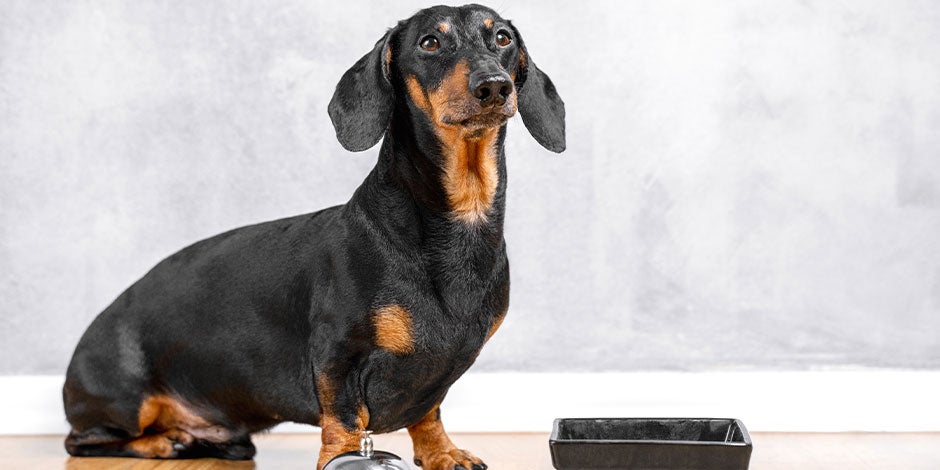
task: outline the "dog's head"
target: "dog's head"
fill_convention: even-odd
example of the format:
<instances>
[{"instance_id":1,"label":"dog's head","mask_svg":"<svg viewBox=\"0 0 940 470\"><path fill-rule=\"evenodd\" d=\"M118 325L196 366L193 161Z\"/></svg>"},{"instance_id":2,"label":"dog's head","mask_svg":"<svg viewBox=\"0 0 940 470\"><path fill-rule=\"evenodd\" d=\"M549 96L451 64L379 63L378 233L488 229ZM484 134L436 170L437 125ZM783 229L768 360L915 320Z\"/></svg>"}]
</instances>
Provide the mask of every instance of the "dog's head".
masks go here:
<instances>
[{"instance_id":1,"label":"dog's head","mask_svg":"<svg viewBox=\"0 0 940 470\"><path fill-rule=\"evenodd\" d=\"M490 9L479 5L468 5L461 7L438 6L423 10L389 30L368 53L343 75L329 105L329 113L341 144L350 151L363 151L375 145L385 133L397 103L419 112L434 126L471 136L501 127L518 109L526 127L540 144L551 151L560 152L565 149L564 105L549 77L536 67L518 31L513 26Z\"/></svg>"}]
</instances>

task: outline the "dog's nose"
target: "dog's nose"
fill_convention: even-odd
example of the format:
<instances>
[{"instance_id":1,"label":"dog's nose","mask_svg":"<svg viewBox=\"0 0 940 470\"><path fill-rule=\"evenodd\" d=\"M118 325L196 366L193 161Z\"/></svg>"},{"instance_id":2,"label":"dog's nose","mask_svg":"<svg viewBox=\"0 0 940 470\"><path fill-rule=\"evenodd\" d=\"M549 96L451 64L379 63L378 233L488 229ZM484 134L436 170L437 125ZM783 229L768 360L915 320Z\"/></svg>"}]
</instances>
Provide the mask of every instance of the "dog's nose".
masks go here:
<instances>
[{"instance_id":1,"label":"dog's nose","mask_svg":"<svg viewBox=\"0 0 940 470\"><path fill-rule=\"evenodd\" d=\"M495 74L481 77L476 81L478 82L470 85L474 96L479 99L483 107L495 107L502 106L509 97L513 89L513 83L507 75L503 74Z\"/></svg>"}]
</instances>

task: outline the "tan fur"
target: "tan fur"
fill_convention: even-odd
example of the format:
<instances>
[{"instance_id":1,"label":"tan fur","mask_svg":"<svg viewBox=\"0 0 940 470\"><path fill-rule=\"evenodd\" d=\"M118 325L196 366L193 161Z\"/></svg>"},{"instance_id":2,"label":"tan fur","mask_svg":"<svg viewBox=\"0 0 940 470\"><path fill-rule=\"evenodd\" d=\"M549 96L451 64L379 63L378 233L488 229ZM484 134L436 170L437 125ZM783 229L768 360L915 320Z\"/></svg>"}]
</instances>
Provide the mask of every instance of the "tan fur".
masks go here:
<instances>
[{"instance_id":1,"label":"tan fur","mask_svg":"<svg viewBox=\"0 0 940 470\"><path fill-rule=\"evenodd\" d=\"M180 430L172 430L159 434L142 436L126 444L126 448L134 452L144 458L172 458L175 454L173 447L174 443L181 443L185 445L191 444L194 440L192 436Z\"/></svg>"},{"instance_id":2,"label":"tan fur","mask_svg":"<svg viewBox=\"0 0 940 470\"><path fill-rule=\"evenodd\" d=\"M488 211L494 199L498 178L495 146L498 133L498 129L490 129L478 140L469 140L458 135L453 135L448 139L443 141L448 153L444 175L444 186L447 193L450 207L456 217L464 222L471 223L486 220Z\"/></svg>"},{"instance_id":3,"label":"tan fur","mask_svg":"<svg viewBox=\"0 0 940 470\"><path fill-rule=\"evenodd\" d=\"M177 431L190 435L196 438L216 442L226 442L232 438L232 432L222 426L212 424L205 419L199 416L190 408L175 398L165 395L154 395L144 400L138 412L139 429L141 434L146 431L171 433Z\"/></svg>"},{"instance_id":4,"label":"tan fur","mask_svg":"<svg viewBox=\"0 0 940 470\"><path fill-rule=\"evenodd\" d=\"M231 438L231 432L220 426L214 426L175 398L162 394L148 397L142 403L138 411L138 437L126 444L127 448L146 458L166 458L174 456L173 443L189 445L197 438L218 442L225 442Z\"/></svg>"},{"instance_id":5,"label":"tan fur","mask_svg":"<svg viewBox=\"0 0 940 470\"><path fill-rule=\"evenodd\" d=\"M504 320L507 312L503 311L496 316L492 325L486 337L487 342L496 332L500 327Z\"/></svg>"},{"instance_id":6,"label":"tan fur","mask_svg":"<svg viewBox=\"0 0 940 470\"><path fill-rule=\"evenodd\" d=\"M321 447L317 467L320 470L331 460L341 454L359 449L359 442L362 436L362 431L368 429L369 413L366 405L360 405L358 410L357 419L354 429L348 429L335 414L335 386L324 373L317 377L318 398L320 402L321 412L319 425L321 429Z\"/></svg>"},{"instance_id":7,"label":"tan fur","mask_svg":"<svg viewBox=\"0 0 940 470\"><path fill-rule=\"evenodd\" d=\"M431 118L445 157L443 185L448 197L449 206L454 217L467 223L485 221L495 195L498 181L496 146L499 129L495 128L471 131L455 125L447 124L447 118L455 104L467 99L469 86L468 81L469 66L465 60L457 64L452 72L445 77L440 86L426 93L415 77L409 76L406 81L409 94L415 104ZM515 100L514 93L511 99Z\"/></svg>"},{"instance_id":8,"label":"tan fur","mask_svg":"<svg viewBox=\"0 0 940 470\"><path fill-rule=\"evenodd\" d=\"M328 414L321 416L320 426L322 431L321 438L321 447L317 465L317 469L322 470L325 465L335 457L344 453L359 450L362 433L368 426L369 415L365 406L360 406L355 429L347 429L339 419L334 414Z\"/></svg>"},{"instance_id":9,"label":"tan fur","mask_svg":"<svg viewBox=\"0 0 940 470\"><path fill-rule=\"evenodd\" d=\"M451 25L447 22L442 22L440 23L439 23L437 28L440 32L445 33L449 32L451 28Z\"/></svg>"},{"instance_id":10,"label":"tan fur","mask_svg":"<svg viewBox=\"0 0 940 470\"><path fill-rule=\"evenodd\" d=\"M177 428L197 428L211 426L206 420L196 414L177 400L167 395L154 395L144 400L141 405L138 414L139 428L141 432L150 427L162 430Z\"/></svg>"},{"instance_id":11,"label":"tan fur","mask_svg":"<svg viewBox=\"0 0 940 470\"><path fill-rule=\"evenodd\" d=\"M332 414L332 407L335 402L335 392L333 384L325 374L322 373L316 377L317 387L317 396L320 406L320 412L321 416L328 414Z\"/></svg>"},{"instance_id":12,"label":"tan fur","mask_svg":"<svg viewBox=\"0 0 940 470\"><path fill-rule=\"evenodd\" d=\"M416 106L418 106L426 115L433 117L433 112L429 101L423 89L415 76L411 75L406 78L406 84L409 94Z\"/></svg>"},{"instance_id":13,"label":"tan fur","mask_svg":"<svg viewBox=\"0 0 940 470\"><path fill-rule=\"evenodd\" d=\"M491 29L493 27L494 23L493 19L489 18L485 18L483 22L485 26L487 29Z\"/></svg>"},{"instance_id":14,"label":"tan fur","mask_svg":"<svg viewBox=\"0 0 940 470\"><path fill-rule=\"evenodd\" d=\"M375 311L372 319L375 330L376 345L394 354L401 355L409 354L414 352L414 339L411 315L406 309L399 305L391 305L379 309Z\"/></svg>"},{"instance_id":15,"label":"tan fur","mask_svg":"<svg viewBox=\"0 0 940 470\"><path fill-rule=\"evenodd\" d=\"M469 452L456 447L445 432L439 416L438 408L436 407L417 423L407 428L413 442L415 459L425 469L452 469L457 465L461 465L466 469L472 469L474 464L482 464L482 460L476 457Z\"/></svg>"}]
</instances>

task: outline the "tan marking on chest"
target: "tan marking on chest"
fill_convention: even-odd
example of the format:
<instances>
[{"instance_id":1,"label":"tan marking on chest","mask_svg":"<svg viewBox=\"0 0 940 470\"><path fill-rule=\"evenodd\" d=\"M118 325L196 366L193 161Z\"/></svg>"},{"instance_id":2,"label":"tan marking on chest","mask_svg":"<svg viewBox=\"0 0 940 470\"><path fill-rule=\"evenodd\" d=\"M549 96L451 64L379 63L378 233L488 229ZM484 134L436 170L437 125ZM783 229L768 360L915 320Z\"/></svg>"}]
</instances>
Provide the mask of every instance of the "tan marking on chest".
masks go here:
<instances>
[{"instance_id":1,"label":"tan marking on chest","mask_svg":"<svg viewBox=\"0 0 940 470\"><path fill-rule=\"evenodd\" d=\"M467 223L473 223L486 220L488 211L493 202L498 181L497 161L495 147L498 130L493 129L485 132L480 138L470 140L458 135L444 141L446 158L443 180L444 187L448 197L449 205L455 217Z\"/></svg>"},{"instance_id":2,"label":"tan marking on chest","mask_svg":"<svg viewBox=\"0 0 940 470\"><path fill-rule=\"evenodd\" d=\"M412 100L432 121L444 156L442 182L453 217L467 223L486 221L488 212L493 202L499 181L496 146L500 128L485 129L471 132L459 126L446 124L443 117L448 114L448 107L458 106L466 98L469 89L468 78L469 69L465 60L457 64L452 72L447 75L439 86L428 93L423 89L414 76L407 77L406 84Z\"/></svg>"},{"instance_id":3,"label":"tan marking on chest","mask_svg":"<svg viewBox=\"0 0 940 470\"><path fill-rule=\"evenodd\" d=\"M412 319L410 313L404 308L398 305L392 305L377 309L374 313L372 318L375 331L375 341L377 346L397 355L406 355L414 352L414 340Z\"/></svg>"}]
</instances>

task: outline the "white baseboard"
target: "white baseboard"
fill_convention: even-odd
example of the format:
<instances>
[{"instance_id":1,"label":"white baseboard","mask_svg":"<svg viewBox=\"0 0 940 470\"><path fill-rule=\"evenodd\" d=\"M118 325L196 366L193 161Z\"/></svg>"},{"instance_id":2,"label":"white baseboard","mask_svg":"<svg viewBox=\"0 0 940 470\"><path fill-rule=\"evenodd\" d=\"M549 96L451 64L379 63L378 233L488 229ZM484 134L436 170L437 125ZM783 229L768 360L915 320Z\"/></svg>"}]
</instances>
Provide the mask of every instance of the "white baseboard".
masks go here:
<instances>
[{"instance_id":1,"label":"white baseboard","mask_svg":"<svg viewBox=\"0 0 940 470\"><path fill-rule=\"evenodd\" d=\"M460 378L441 407L446 429L459 432L549 432L554 417L711 417L741 419L751 431L806 432L849 431L940 431L940 371L878 371L745 372L680 373L676 372L624 373L472 373ZM62 376L0 376L0 434L65 434L68 430L61 404ZM274 432L311 432L317 429L306 425L286 424L278 427Z\"/></svg>"}]
</instances>

